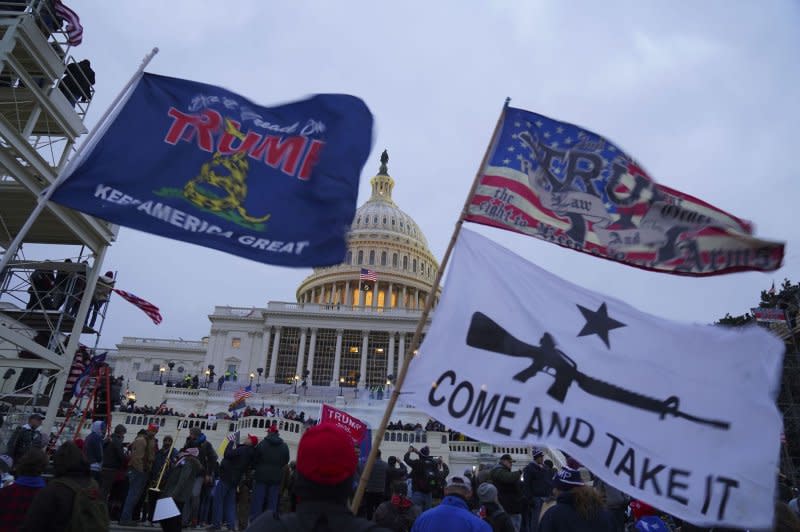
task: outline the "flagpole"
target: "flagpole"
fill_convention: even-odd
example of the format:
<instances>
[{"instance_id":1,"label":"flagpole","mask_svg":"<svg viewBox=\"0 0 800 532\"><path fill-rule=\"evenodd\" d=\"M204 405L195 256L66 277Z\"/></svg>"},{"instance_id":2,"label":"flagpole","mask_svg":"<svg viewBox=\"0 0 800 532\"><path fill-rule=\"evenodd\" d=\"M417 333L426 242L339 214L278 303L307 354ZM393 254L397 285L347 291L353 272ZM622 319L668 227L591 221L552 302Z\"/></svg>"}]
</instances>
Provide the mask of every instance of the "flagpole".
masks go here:
<instances>
[{"instance_id":1,"label":"flagpole","mask_svg":"<svg viewBox=\"0 0 800 532\"><path fill-rule=\"evenodd\" d=\"M433 288L428 294L412 340L405 354L403 362L398 374L383 417L377 430L374 435L373 442L368 458L361 475L358 486L351 505L351 512L357 513L381 443L383 439L390 418L398 399L413 355L417 349L421 335L436 296L436 290L440 283L447 264L463 223L467 215L470 204L495 145L511 98L506 98L505 102L482 160L466 198L464 205L455 225L454 230L433 283Z\"/></svg>"},{"instance_id":2,"label":"flagpole","mask_svg":"<svg viewBox=\"0 0 800 532\"><path fill-rule=\"evenodd\" d=\"M144 58L139 67L128 82L118 94L90 132L84 142L63 170L50 186L43 191L38 197L37 204L13 240L5 250L0 262L0 273L4 272L11 260L34 223L43 210L55 191L70 174L77 163L92 144L99 131L104 130L112 113L119 108L121 103L129 97L132 92L131 88L143 74L145 69L154 56L158 53L159 49L155 46Z\"/></svg>"}]
</instances>

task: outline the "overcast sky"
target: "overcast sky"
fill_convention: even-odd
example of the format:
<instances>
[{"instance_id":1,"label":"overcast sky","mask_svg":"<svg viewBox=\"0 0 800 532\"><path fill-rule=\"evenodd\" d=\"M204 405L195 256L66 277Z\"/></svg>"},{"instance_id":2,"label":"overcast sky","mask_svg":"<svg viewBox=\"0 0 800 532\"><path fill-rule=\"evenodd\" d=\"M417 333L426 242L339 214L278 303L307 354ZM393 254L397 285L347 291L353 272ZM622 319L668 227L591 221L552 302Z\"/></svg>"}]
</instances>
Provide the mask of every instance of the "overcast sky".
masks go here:
<instances>
[{"instance_id":1,"label":"overcast sky","mask_svg":"<svg viewBox=\"0 0 800 532\"><path fill-rule=\"evenodd\" d=\"M746 273L699 279L651 273L597 259L525 236L478 226L471 226L543 267L585 287L609 293L653 314L685 321L710 322L727 313L744 314L758 299L759 291L786 277L798 279L800 224L796 222L798 126L800 122L800 4L792 1L643 3L639 2L396 2L128 1L66 0L82 17L85 42L72 51L76 59L90 58L98 79L88 123L91 127L153 46L161 48L147 71L221 85L266 106L321 92L346 92L363 98L375 116L375 144L362 176L359 205L369 197L369 178L377 172L379 152L388 147L390 173L396 181L394 199L422 227L435 257L440 261L506 95L512 97L512 105L578 124L610 138L639 161L654 179L754 222L759 236L788 242L784 268L774 274ZM106 260L106 268L119 271L118 285L159 305L165 320L157 327L136 308L116 297L111 304L100 345L111 347L125 336L197 339L209 333L208 316L215 305L262 306L268 301L295 301L295 288L311 270L280 268L122 228Z\"/></svg>"}]
</instances>

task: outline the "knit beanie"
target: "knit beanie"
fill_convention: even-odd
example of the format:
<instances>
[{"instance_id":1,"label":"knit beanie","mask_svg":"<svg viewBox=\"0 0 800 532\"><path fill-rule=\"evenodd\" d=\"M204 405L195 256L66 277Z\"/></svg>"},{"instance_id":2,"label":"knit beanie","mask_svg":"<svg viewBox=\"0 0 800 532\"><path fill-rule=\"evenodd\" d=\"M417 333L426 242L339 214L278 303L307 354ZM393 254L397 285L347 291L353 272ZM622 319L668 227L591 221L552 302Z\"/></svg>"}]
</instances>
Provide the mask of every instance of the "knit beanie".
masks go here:
<instances>
[{"instance_id":1,"label":"knit beanie","mask_svg":"<svg viewBox=\"0 0 800 532\"><path fill-rule=\"evenodd\" d=\"M299 497L307 499L326 500L345 500L352 490L352 479L356 471L358 461L352 439L346 432L332 424L321 424L308 428L301 438L298 446L296 467L298 475L295 491Z\"/></svg>"},{"instance_id":2,"label":"knit beanie","mask_svg":"<svg viewBox=\"0 0 800 532\"><path fill-rule=\"evenodd\" d=\"M478 498L481 503L486 503L491 502L498 503L498 495L496 487L490 483L483 483L478 487L477 492Z\"/></svg>"}]
</instances>

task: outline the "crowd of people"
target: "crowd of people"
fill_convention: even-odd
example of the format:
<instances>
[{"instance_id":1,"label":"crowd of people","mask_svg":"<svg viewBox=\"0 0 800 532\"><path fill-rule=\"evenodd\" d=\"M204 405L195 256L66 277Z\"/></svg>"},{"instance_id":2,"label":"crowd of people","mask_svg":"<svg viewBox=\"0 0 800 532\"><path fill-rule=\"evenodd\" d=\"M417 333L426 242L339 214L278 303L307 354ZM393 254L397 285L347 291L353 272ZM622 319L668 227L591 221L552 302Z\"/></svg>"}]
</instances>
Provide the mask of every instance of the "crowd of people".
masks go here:
<instances>
[{"instance_id":1,"label":"crowd of people","mask_svg":"<svg viewBox=\"0 0 800 532\"><path fill-rule=\"evenodd\" d=\"M103 420L95 420L86 439L63 443L48 462L39 428L43 416L34 413L12 436L5 455L0 456L0 531L107 530L113 520L129 527L155 523L167 531L195 528L262 531L305 530L424 532L448 530L490 532L540 532L709 531L678 520L601 482L572 457L558 470L542 450L534 450L532 462L516 468L511 455L502 455L496 464L486 464L452 475L447 464L427 448L410 446L402 458L391 456L384 462L380 452L365 483L366 489L356 516L349 510L366 461L351 436L334 424L320 424L307 428L300 439L296 461L290 461L289 448L280 435L277 420L267 425L265 435L230 433L223 447L216 451L200 428L193 427L181 443L168 434L159 439L159 426L150 424L129 440L125 425L117 425L108 439ZM776 531L800 531L796 496L784 481L776 508Z\"/></svg>"}]
</instances>

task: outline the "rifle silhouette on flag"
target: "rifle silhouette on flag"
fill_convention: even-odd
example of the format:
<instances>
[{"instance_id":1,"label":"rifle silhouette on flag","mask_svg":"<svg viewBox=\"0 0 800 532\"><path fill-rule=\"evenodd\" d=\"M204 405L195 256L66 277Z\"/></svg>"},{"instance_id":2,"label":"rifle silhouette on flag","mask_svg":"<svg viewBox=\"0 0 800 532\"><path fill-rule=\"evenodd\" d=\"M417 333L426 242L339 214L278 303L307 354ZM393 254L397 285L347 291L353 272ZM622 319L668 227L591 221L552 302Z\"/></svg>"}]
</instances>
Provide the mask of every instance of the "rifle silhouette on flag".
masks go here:
<instances>
[{"instance_id":1,"label":"rifle silhouette on flag","mask_svg":"<svg viewBox=\"0 0 800 532\"><path fill-rule=\"evenodd\" d=\"M725 430L729 429L730 423L724 421L702 418L681 411L679 407L680 399L674 395L662 400L646 396L603 381L587 375L578 370L576 363L564 353L556 348L555 341L549 333L545 332L538 346L526 343L516 338L497 323L483 313L475 312L472 317L466 340L467 345L480 349L515 357L530 359L531 365L514 375L512 379L525 383L539 373L544 373L554 377L554 381L547 391L548 395L559 402L564 403L568 391L573 382L590 395L613 401L644 410L657 413L662 420L668 415Z\"/></svg>"}]
</instances>

